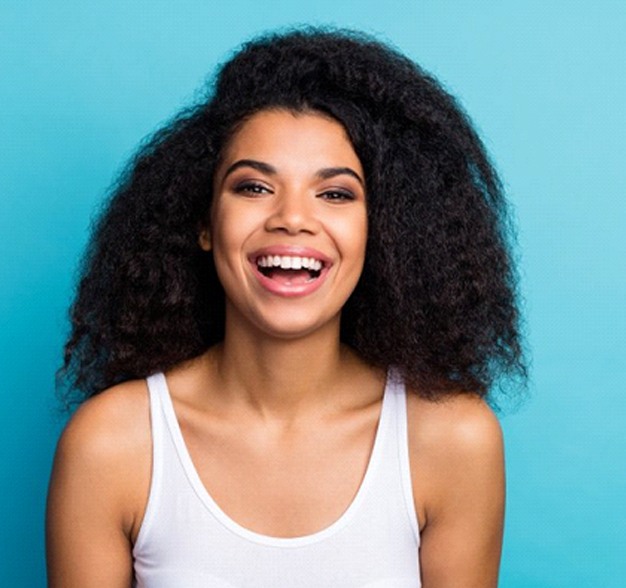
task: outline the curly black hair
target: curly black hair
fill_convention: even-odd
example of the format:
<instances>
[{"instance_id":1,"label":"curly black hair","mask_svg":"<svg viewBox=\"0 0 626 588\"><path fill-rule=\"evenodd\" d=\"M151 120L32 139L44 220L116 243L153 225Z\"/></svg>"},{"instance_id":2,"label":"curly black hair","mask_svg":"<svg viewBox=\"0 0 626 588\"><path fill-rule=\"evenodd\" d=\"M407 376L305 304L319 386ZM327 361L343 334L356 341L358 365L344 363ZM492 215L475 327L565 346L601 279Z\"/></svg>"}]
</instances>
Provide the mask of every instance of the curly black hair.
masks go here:
<instances>
[{"instance_id":1,"label":"curly black hair","mask_svg":"<svg viewBox=\"0 0 626 588\"><path fill-rule=\"evenodd\" d=\"M486 395L503 376L525 375L520 335L515 268L510 251L510 222L501 184L482 144L460 105L429 75L400 52L360 32L309 28L262 36L244 45L218 72L201 102L179 115L142 147L120 178L94 230L71 313L72 328L59 375L82 399L114 384L165 369L200 354L224 337L224 295L210 255L198 246L198 233L208 218L212 199L212 176L227 140L243 121L262 109L285 109L295 112L321 112L343 124L366 173L369 232L364 271L342 314L341 338L367 361L381 367L395 366L420 394L433 399L458 391Z\"/></svg>"}]
</instances>

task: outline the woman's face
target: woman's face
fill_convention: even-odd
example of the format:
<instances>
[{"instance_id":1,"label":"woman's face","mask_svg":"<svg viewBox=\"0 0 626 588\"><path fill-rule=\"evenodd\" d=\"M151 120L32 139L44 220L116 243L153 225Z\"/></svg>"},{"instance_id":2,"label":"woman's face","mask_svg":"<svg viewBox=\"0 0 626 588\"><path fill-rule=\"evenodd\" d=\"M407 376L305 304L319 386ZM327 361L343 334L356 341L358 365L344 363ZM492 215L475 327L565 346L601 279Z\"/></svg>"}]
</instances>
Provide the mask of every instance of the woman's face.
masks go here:
<instances>
[{"instance_id":1,"label":"woman's face","mask_svg":"<svg viewBox=\"0 0 626 588\"><path fill-rule=\"evenodd\" d=\"M355 287L363 267L367 235L366 194L363 169L343 127L333 119L316 113L295 113L284 110L266 110L253 115L240 126L227 145L214 177L214 196L210 226L199 238L204 249L212 249L216 268L226 294L227 324L248 324L274 336L293 338L306 335L323 327L338 328L341 309Z\"/></svg>"}]
</instances>

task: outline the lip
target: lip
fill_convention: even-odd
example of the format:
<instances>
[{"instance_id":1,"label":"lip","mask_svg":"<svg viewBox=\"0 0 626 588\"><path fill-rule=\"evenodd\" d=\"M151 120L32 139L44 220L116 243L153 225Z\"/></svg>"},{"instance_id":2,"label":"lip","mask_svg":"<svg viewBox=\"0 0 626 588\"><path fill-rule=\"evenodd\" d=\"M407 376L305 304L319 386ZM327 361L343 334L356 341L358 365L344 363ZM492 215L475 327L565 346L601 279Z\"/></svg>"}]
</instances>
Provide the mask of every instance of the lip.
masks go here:
<instances>
[{"instance_id":1,"label":"lip","mask_svg":"<svg viewBox=\"0 0 626 588\"><path fill-rule=\"evenodd\" d=\"M313 248L302 246L273 245L258 249L247 257L253 272L259 283L265 290L275 295L288 298L306 296L313 293L320 288L325 281L329 271L333 264L332 260L329 257L318 250ZM310 257L323 262L319 277L304 284L290 285L279 283L261 273L258 268L256 261L258 257L270 255L283 256Z\"/></svg>"}]
</instances>

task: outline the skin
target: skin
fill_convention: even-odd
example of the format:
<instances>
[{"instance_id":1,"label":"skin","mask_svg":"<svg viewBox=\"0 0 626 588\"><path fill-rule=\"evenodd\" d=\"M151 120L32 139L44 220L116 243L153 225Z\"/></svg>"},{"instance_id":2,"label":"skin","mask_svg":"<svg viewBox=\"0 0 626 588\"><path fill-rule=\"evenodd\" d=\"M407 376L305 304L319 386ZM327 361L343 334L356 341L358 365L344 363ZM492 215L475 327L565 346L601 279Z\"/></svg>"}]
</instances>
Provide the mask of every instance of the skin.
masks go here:
<instances>
[{"instance_id":1,"label":"skin","mask_svg":"<svg viewBox=\"0 0 626 588\"><path fill-rule=\"evenodd\" d=\"M196 469L211 496L232 519L251 530L272 536L291 537L315 533L339 518L356 494L369 460L381 405L385 374L369 366L339 342L340 313L362 270L367 232L366 195L361 165L341 125L317 114L265 110L244 123L228 145L214 179L215 200L209 225L200 234L200 246L212 252L227 296L226 333L223 343L166 374L179 423ZM130 381L110 389L87 401L74 415L59 442L49 492L47 527L49 583L52 588L129 587L132 582L132 545L139 531L150 491L151 443L147 391L144 381ZM498 422L484 402L471 394L460 394L445 401L433 402L408 394L409 453L415 503L421 532L420 566L424 588L495 588L502 540L504 481L502 438ZM273 245L312 247L330 261L322 286L306 296L281 297L260 287L249 254ZM242 160L260 162L271 167L241 164ZM302 378L302 366L307 365L307 378Z\"/></svg>"}]
</instances>

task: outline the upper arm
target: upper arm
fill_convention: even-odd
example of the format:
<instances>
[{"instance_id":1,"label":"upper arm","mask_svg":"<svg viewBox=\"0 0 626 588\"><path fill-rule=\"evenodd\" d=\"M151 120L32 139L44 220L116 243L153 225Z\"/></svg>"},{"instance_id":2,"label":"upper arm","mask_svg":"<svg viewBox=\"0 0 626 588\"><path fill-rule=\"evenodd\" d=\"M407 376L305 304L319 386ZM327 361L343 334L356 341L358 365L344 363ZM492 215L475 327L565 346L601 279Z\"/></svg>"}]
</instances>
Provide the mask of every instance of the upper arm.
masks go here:
<instances>
[{"instance_id":1,"label":"upper arm","mask_svg":"<svg viewBox=\"0 0 626 588\"><path fill-rule=\"evenodd\" d=\"M58 444L49 488L46 529L49 586L68 588L112 587L129 588L132 581L131 537L141 511L142 495L146 494L149 475L149 428L147 422L147 402L143 408L114 392L95 398L82 407L69 423ZM129 429L130 422L134 422L134 429Z\"/></svg>"},{"instance_id":2,"label":"upper arm","mask_svg":"<svg viewBox=\"0 0 626 588\"><path fill-rule=\"evenodd\" d=\"M416 502L423 519L420 553L420 561L424 588L483 588L496 587L502 542L505 490L503 444L499 423L489 408L477 398L466 398L436 405L431 412L420 419L424 430L414 436L412 447L412 467ZM430 415L430 422L423 421Z\"/></svg>"}]
</instances>

